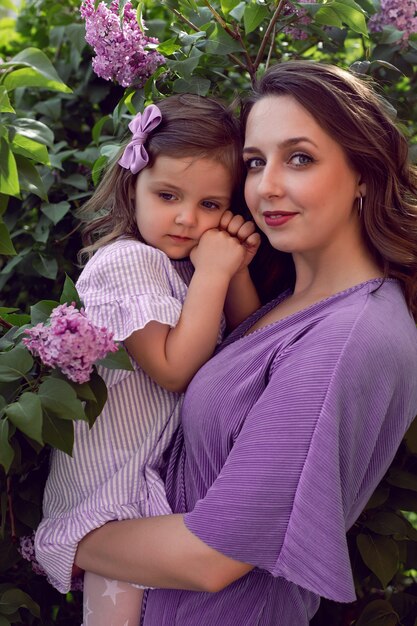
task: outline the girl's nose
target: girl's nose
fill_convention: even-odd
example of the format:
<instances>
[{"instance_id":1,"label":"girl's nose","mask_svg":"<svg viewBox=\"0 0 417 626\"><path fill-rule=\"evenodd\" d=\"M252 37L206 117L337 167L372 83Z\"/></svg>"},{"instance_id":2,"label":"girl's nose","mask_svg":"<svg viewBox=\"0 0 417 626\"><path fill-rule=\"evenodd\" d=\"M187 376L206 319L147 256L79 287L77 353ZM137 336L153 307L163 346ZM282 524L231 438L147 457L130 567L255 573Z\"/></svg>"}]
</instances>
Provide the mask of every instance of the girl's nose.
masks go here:
<instances>
[{"instance_id":1,"label":"girl's nose","mask_svg":"<svg viewBox=\"0 0 417 626\"><path fill-rule=\"evenodd\" d=\"M175 219L175 224L182 225L190 227L195 225L196 221L196 211L194 207L190 206L183 206L179 210Z\"/></svg>"}]
</instances>

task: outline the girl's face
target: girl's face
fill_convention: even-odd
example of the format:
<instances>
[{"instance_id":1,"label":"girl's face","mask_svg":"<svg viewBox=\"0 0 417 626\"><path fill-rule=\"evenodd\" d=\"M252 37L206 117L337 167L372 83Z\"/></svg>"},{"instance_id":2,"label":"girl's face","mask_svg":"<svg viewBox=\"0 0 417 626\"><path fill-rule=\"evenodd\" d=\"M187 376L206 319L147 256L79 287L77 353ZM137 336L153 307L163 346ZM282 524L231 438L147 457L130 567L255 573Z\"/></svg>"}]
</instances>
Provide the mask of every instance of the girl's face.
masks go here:
<instances>
[{"instance_id":1,"label":"girl's face","mask_svg":"<svg viewBox=\"0 0 417 626\"><path fill-rule=\"evenodd\" d=\"M340 250L341 245L353 245L360 240L357 206L357 198L366 193L365 185L360 183L360 175L350 165L342 148L321 127L307 110L289 95L264 97L254 105L248 117L246 130L244 154L247 170L245 197L255 222L267 236L274 248L287 252L313 255L328 249Z\"/></svg>"},{"instance_id":2,"label":"girl's face","mask_svg":"<svg viewBox=\"0 0 417 626\"><path fill-rule=\"evenodd\" d=\"M163 251L172 259L180 259L188 256L206 230L218 227L222 214L230 206L232 190L232 177L225 166L211 159L194 157L174 158L160 155L156 158L152 167L143 169L138 176L135 189L136 223L143 238L146 243Z\"/></svg>"}]
</instances>

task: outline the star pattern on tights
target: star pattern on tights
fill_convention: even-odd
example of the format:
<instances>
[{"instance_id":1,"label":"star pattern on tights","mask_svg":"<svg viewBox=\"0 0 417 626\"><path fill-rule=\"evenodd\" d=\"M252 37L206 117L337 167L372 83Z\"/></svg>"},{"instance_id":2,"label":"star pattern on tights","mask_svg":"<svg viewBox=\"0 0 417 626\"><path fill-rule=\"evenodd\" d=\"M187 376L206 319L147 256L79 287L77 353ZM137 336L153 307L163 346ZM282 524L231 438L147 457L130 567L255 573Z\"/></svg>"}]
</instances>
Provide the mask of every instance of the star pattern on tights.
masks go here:
<instances>
[{"instance_id":1,"label":"star pattern on tights","mask_svg":"<svg viewBox=\"0 0 417 626\"><path fill-rule=\"evenodd\" d=\"M127 591L123 589L120 589L118 585L118 581L114 580L105 579L106 589L102 595L102 597L110 597L114 605L116 605L116 596L121 593L125 593Z\"/></svg>"},{"instance_id":2,"label":"star pattern on tights","mask_svg":"<svg viewBox=\"0 0 417 626\"><path fill-rule=\"evenodd\" d=\"M93 613L89 606L89 599L87 596L84 601L84 613L83 618L84 616L84 622L82 626L88 626L89 618Z\"/></svg>"}]
</instances>

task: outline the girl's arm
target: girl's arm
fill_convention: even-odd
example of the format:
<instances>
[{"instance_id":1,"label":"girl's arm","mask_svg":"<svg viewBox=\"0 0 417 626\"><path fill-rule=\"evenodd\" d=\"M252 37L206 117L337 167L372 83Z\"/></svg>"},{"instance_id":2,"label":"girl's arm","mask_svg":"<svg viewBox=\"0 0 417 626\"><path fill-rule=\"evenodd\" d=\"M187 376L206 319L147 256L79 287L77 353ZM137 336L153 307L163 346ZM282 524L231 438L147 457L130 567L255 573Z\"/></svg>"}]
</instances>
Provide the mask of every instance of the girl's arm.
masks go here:
<instances>
[{"instance_id":1,"label":"girl's arm","mask_svg":"<svg viewBox=\"0 0 417 626\"><path fill-rule=\"evenodd\" d=\"M174 328L156 321L148 323L143 329L135 331L124 343L129 352L143 370L158 384L170 391L180 392L184 390L195 373L211 356L216 345L226 296L231 278L242 265L246 251L240 241L223 230L214 229L204 233L193 255L194 272L178 323Z\"/></svg>"},{"instance_id":2,"label":"girl's arm","mask_svg":"<svg viewBox=\"0 0 417 626\"><path fill-rule=\"evenodd\" d=\"M235 215L230 211L226 211L223 215L220 223L220 227L239 240L245 248L245 255L243 263L239 271L235 273L230 282L224 309L229 329L232 330L253 313L261 306L260 300L255 287L249 273L248 266L255 255L259 247L261 239L259 234L255 232L255 224L251 221L247 221L240 215Z\"/></svg>"},{"instance_id":3,"label":"girl's arm","mask_svg":"<svg viewBox=\"0 0 417 626\"><path fill-rule=\"evenodd\" d=\"M182 515L175 515L111 522L92 532L80 542L75 561L77 566L88 571L113 579L141 584L145 586L211 592L219 591L252 570L253 566L230 558L210 547L188 530L184 523Z\"/></svg>"}]
</instances>

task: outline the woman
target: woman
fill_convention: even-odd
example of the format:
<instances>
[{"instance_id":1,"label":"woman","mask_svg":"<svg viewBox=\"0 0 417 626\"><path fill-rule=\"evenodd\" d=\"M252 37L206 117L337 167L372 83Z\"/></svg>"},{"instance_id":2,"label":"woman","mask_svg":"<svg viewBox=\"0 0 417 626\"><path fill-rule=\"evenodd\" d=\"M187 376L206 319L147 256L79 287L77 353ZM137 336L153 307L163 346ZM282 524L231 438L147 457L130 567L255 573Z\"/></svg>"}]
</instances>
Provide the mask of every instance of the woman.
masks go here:
<instances>
[{"instance_id":1,"label":"woman","mask_svg":"<svg viewBox=\"0 0 417 626\"><path fill-rule=\"evenodd\" d=\"M411 315L417 313L417 209L416 172L407 161L407 143L386 114L378 97L358 78L335 67L306 62L290 62L274 66L262 77L251 100L244 106L246 180L245 197L254 219L275 249L292 255L296 277L292 288L254 314L228 337L214 358L201 369L188 387L182 413L182 423L169 457L165 486L174 515L106 524L81 542L76 560L79 567L110 577L160 588L149 592L143 623L147 626L235 625L304 626L318 609L319 595L344 603L355 599L345 533L355 521L389 465L406 430L417 411L417 331Z\"/></svg>"}]
</instances>

